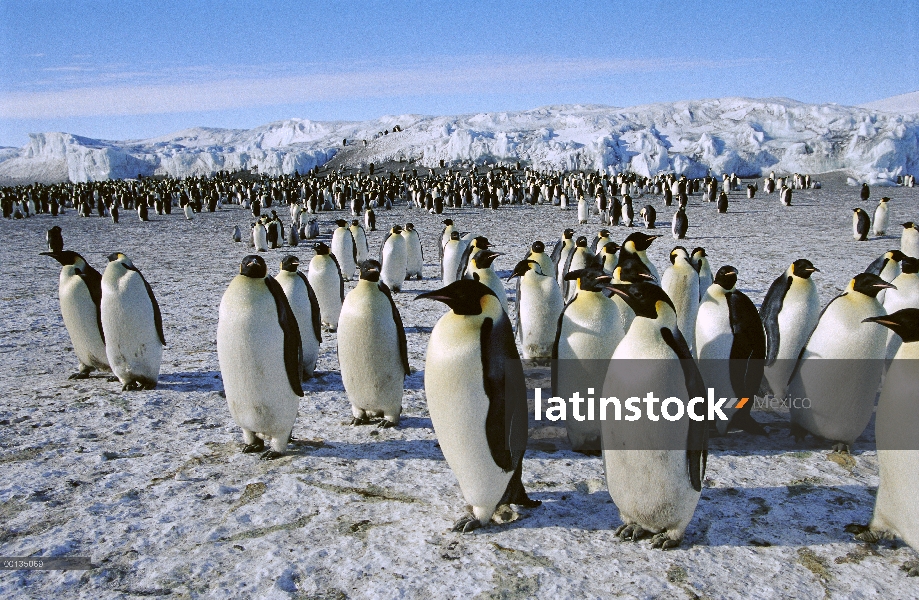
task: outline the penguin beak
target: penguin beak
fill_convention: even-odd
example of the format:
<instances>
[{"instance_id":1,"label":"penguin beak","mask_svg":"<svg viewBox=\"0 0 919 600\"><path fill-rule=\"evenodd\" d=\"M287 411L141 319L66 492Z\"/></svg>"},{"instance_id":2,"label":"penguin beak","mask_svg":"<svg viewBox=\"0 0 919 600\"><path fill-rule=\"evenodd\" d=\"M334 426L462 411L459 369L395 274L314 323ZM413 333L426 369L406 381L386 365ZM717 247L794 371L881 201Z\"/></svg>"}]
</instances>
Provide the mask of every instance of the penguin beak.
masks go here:
<instances>
[{"instance_id":1,"label":"penguin beak","mask_svg":"<svg viewBox=\"0 0 919 600\"><path fill-rule=\"evenodd\" d=\"M613 284L605 288L620 296L624 299L628 300L632 298L631 294L628 291L628 285L618 284Z\"/></svg>"},{"instance_id":2,"label":"penguin beak","mask_svg":"<svg viewBox=\"0 0 919 600\"><path fill-rule=\"evenodd\" d=\"M897 325L897 323L889 319L885 316L877 316L863 319L862 323L871 322L880 324L887 327L893 327Z\"/></svg>"},{"instance_id":3,"label":"penguin beak","mask_svg":"<svg viewBox=\"0 0 919 600\"><path fill-rule=\"evenodd\" d=\"M898 289L893 284L889 283L884 283L882 284L874 284L874 287L881 289Z\"/></svg>"},{"instance_id":4,"label":"penguin beak","mask_svg":"<svg viewBox=\"0 0 919 600\"><path fill-rule=\"evenodd\" d=\"M805 269L811 272L820 272L820 269L819 269L815 267L810 267L812 268Z\"/></svg>"},{"instance_id":5,"label":"penguin beak","mask_svg":"<svg viewBox=\"0 0 919 600\"><path fill-rule=\"evenodd\" d=\"M442 290L433 290L435 291L427 292L416 295L413 301L420 299L428 299L446 303L452 299L452 297L442 293L441 294Z\"/></svg>"}]
</instances>

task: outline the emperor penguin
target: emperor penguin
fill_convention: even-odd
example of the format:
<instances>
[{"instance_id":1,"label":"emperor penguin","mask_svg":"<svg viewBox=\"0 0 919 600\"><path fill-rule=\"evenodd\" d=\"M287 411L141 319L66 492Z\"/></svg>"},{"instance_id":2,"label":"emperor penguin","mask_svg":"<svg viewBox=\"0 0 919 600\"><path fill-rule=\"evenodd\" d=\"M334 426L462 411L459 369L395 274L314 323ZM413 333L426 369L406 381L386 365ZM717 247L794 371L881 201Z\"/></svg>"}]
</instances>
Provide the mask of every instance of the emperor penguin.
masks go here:
<instances>
[{"instance_id":1,"label":"emperor penguin","mask_svg":"<svg viewBox=\"0 0 919 600\"><path fill-rule=\"evenodd\" d=\"M552 261L555 266L555 271L554 275L560 286L564 291L564 267L567 263L569 254L574 251L575 244L573 238L575 230L569 229L564 230L562 238L555 244L551 255Z\"/></svg>"},{"instance_id":2,"label":"emperor penguin","mask_svg":"<svg viewBox=\"0 0 919 600\"><path fill-rule=\"evenodd\" d=\"M674 239L684 239L688 230L689 222L684 208L681 205L674 214L672 221L672 234Z\"/></svg>"},{"instance_id":3,"label":"emperor penguin","mask_svg":"<svg viewBox=\"0 0 919 600\"><path fill-rule=\"evenodd\" d=\"M567 302L577 294L577 286L571 283L572 280L565 277L569 272L584 269L593 265L595 261L595 255L587 248L587 238L584 236L579 236L576 241L574 251L568 254L567 260L562 271L562 275L563 281L562 290Z\"/></svg>"},{"instance_id":4,"label":"emperor penguin","mask_svg":"<svg viewBox=\"0 0 919 600\"><path fill-rule=\"evenodd\" d=\"M887 252L871 263L865 270L865 272L877 275L886 282L892 282L901 272L901 261L907 256L899 250L894 249ZM882 290L877 297L878 301L883 304L885 298L886 290Z\"/></svg>"},{"instance_id":5,"label":"emperor penguin","mask_svg":"<svg viewBox=\"0 0 919 600\"><path fill-rule=\"evenodd\" d=\"M313 377L319 353L319 348L322 341L320 310L317 297L307 277L298 270L300 263L299 258L293 255L286 255L281 262L281 270L274 277L281 287L287 299L298 325L301 342L301 353L300 372L301 378L305 380Z\"/></svg>"},{"instance_id":6,"label":"emperor penguin","mask_svg":"<svg viewBox=\"0 0 919 600\"><path fill-rule=\"evenodd\" d=\"M792 188L788 187L783 184L779 192L781 204L784 206L792 206Z\"/></svg>"},{"instance_id":7,"label":"emperor penguin","mask_svg":"<svg viewBox=\"0 0 919 600\"><path fill-rule=\"evenodd\" d=\"M901 245L900 250L906 255L913 258L919 258L919 225L911 221L909 221L902 224L903 230L901 236Z\"/></svg>"},{"instance_id":8,"label":"emperor penguin","mask_svg":"<svg viewBox=\"0 0 919 600\"><path fill-rule=\"evenodd\" d=\"M423 261L424 259L422 246L419 234L412 223L407 223L401 235L405 239L406 243L407 256L406 263L406 278L410 280L414 275L418 280L422 280Z\"/></svg>"},{"instance_id":9,"label":"emperor penguin","mask_svg":"<svg viewBox=\"0 0 919 600\"><path fill-rule=\"evenodd\" d=\"M86 379L93 370L110 371L105 345L105 335L102 327L101 314L101 275L84 260L78 253L70 251L41 252L41 255L52 257L62 265L59 280L59 298L61 313L75 353L79 361L79 372L70 375L69 379Z\"/></svg>"},{"instance_id":10,"label":"emperor penguin","mask_svg":"<svg viewBox=\"0 0 919 600\"><path fill-rule=\"evenodd\" d=\"M368 260L360 265L360 280L345 298L338 324L338 354L343 384L352 406L352 425L370 424L374 419L380 419L378 426L382 428L394 427L399 423L405 376L410 374L406 337L401 317L387 285L381 281L381 264L374 260Z\"/></svg>"},{"instance_id":11,"label":"emperor penguin","mask_svg":"<svg viewBox=\"0 0 919 600\"><path fill-rule=\"evenodd\" d=\"M194 217L193 209L192 208L191 203L187 203L184 207L184 209L183 209L186 220L192 220Z\"/></svg>"},{"instance_id":12,"label":"emperor penguin","mask_svg":"<svg viewBox=\"0 0 919 600\"><path fill-rule=\"evenodd\" d=\"M602 246L599 251L597 258L601 267L607 274L611 274L618 264L620 245L611 241Z\"/></svg>"},{"instance_id":13,"label":"emperor penguin","mask_svg":"<svg viewBox=\"0 0 919 600\"><path fill-rule=\"evenodd\" d=\"M695 356L695 327L697 315L699 308L699 275L693 267L690 261L690 257L685 248L677 246L670 253L671 266L667 268L661 280L661 287L670 299L675 309L678 326L691 350Z\"/></svg>"},{"instance_id":14,"label":"emperor penguin","mask_svg":"<svg viewBox=\"0 0 919 600\"><path fill-rule=\"evenodd\" d=\"M351 221L350 231L354 240L356 249L356 260L358 265L367 260L370 256L368 239L366 233L359 220L355 219Z\"/></svg>"},{"instance_id":15,"label":"emperor penguin","mask_svg":"<svg viewBox=\"0 0 919 600\"><path fill-rule=\"evenodd\" d=\"M367 207L364 213L364 223L367 230L372 232L377 230L376 225L376 217L373 208Z\"/></svg>"},{"instance_id":16,"label":"emperor penguin","mask_svg":"<svg viewBox=\"0 0 919 600\"><path fill-rule=\"evenodd\" d=\"M861 189L860 193L860 197L862 201L867 201L870 197L870 189L867 183L863 183Z\"/></svg>"},{"instance_id":17,"label":"emperor penguin","mask_svg":"<svg viewBox=\"0 0 919 600\"><path fill-rule=\"evenodd\" d=\"M919 357L919 308L907 308L888 315L866 318L867 323L885 326L900 340L901 344L888 371L878 404L876 416L876 434L879 481L873 515L867 526L849 525L846 530L856 534L858 540L871 543L884 539L899 537L915 551L919 553L919 514L916 509L915 495L919 485L919 442L917 438L915 392L919 383L915 366ZM919 576L919 561L912 560L901 567L912 577Z\"/></svg>"},{"instance_id":18,"label":"emperor penguin","mask_svg":"<svg viewBox=\"0 0 919 600\"><path fill-rule=\"evenodd\" d=\"M690 261L699 276L700 288L700 301L705 294L709 287L714 282L709 261L705 249L701 247L697 247L692 252L690 256Z\"/></svg>"},{"instance_id":19,"label":"emperor penguin","mask_svg":"<svg viewBox=\"0 0 919 600\"><path fill-rule=\"evenodd\" d=\"M267 276L267 266L259 255L248 255L241 261L240 274L233 278L221 300L217 330L217 351L226 400L234 422L242 429L244 453L265 451L265 441L270 442L270 449L261 454L260 459L269 460L280 457L286 449L298 411L299 398L303 396L301 381L301 336L296 318L280 284L273 278Z\"/></svg>"},{"instance_id":20,"label":"emperor penguin","mask_svg":"<svg viewBox=\"0 0 919 600\"><path fill-rule=\"evenodd\" d=\"M889 197L882 197L879 202L875 210L873 222L873 230L875 235L884 235L889 225Z\"/></svg>"},{"instance_id":21,"label":"emperor penguin","mask_svg":"<svg viewBox=\"0 0 919 600\"><path fill-rule=\"evenodd\" d=\"M722 190L719 195L717 203L717 211L722 214L727 213L729 206L729 198L727 192L724 190Z\"/></svg>"},{"instance_id":22,"label":"emperor penguin","mask_svg":"<svg viewBox=\"0 0 919 600\"><path fill-rule=\"evenodd\" d=\"M381 245L379 261L382 265L380 276L384 284L392 291L399 292L406 278L407 270L407 241L402 235L403 231L401 225L394 225L386 235Z\"/></svg>"},{"instance_id":23,"label":"emperor penguin","mask_svg":"<svg viewBox=\"0 0 919 600\"><path fill-rule=\"evenodd\" d=\"M656 282L660 282L660 276L655 266L647 256L647 250L656 238L661 237L657 235L649 235L642 232L636 232L629 235L624 241L620 249L618 264L623 265L636 261L643 263L654 277Z\"/></svg>"},{"instance_id":24,"label":"emperor penguin","mask_svg":"<svg viewBox=\"0 0 919 600\"><path fill-rule=\"evenodd\" d=\"M758 391L763 378L766 353L766 339L764 329L755 305L745 294L736 289L738 271L734 266L726 265L719 269L712 283L706 290L698 311L695 346L699 361L700 371L708 387L715 388L715 395L748 399L741 409L723 409L729 420L719 420L715 423L719 433L724 436L730 428L738 428L750 433L765 435L767 431L751 417L752 400Z\"/></svg>"},{"instance_id":25,"label":"emperor penguin","mask_svg":"<svg viewBox=\"0 0 919 600\"><path fill-rule=\"evenodd\" d=\"M320 236L320 231L317 218L313 217L315 218L310 218L307 225L305 239L314 239Z\"/></svg>"},{"instance_id":26,"label":"emperor penguin","mask_svg":"<svg viewBox=\"0 0 919 600\"><path fill-rule=\"evenodd\" d=\"M59 253L63 252L64 244L60 226L54 226L47 231L46 237L49 253L44 255L52 256L55 253Z\"/></svg>"},{"instance_id":27,"label":"emperor penguin","mask_svg":"<svg viewBox=\"0 0 919 600\"><path fill-rule=\"evenodd\" d=\"M307 278L316 295L319 306L322 324L330 332L336 331L344 297L344 281L339 264L327 245L319 241L314 247L315 253L309 264Z\"/></svg>"},{"instance_id":28,"label":"emperor penguin","mask_svg":"<svg viewBox=\"0 0 919 600\"><path fill-rule=\"evenodd\" d=\"M355 242L348 225L347 221L340 219L335 221L337 228L334 230L331 245L331 253L334 255L340 266L343 277L346 281L350 280L352 275L357 267L357 250Z\"/></svg>"},{"instance_id":29,"label":"emperor penguin","mask_svg":"<svg viewBox=\"0 0 919 600\"><path fill-rule=\"evenodd\" d=\"M516 288L516 300L515 323L516 336L520 340L523 358L527 360L538 359L551 359L558 321L564 306L564 300L560 289L551 272L547 275L538 261L531 259L525 259L517 263L508 280L517 277Z\"/></svg>"},{"instance_id":30,"label":"emperor penguin","mask_svg":"<svg viewBox=\"0 0 919 600\"><path fill-rule=\"evenodd\" d=\"M644 264L639 261L632 261L622 265L618 265L611 271L611 284L625 284L641 282L649 282L657 285L657 281ZM611 289L607 287L608 295L618 307L621 325L623 332L627 332L635 316L634 312L622 296L612 293Z\"/></svg>"},{"instance_id":31,"label":"emperor penguin","mask_svg":"<svg viewBox=\"0 0 919 600\"><path fill-rule=\"evenodd\" d=\"M470 272L471 278L488 286L494 293L499 300L503 308L508 315L510 314L506 293L502 280L498 277L493 268L493 263L496 258L502 254L486 249L476 255L472 260L473 267Z\"/></svg>"},{"instance_id":32,"label":"emperor penguin","mask_svg":"<svg viewBox=\"0 0 919 600\"><path fill-rule=\"evenodd\" d=\"M485 250L492 247L492 245L485 236L474 236L464 249L460 265L462 271L458 273L457 278L472 279L471 273L474 268L473 261L476 255Z\"/></svg>"},{"instance_id":33,"label":"emperor penguin","mask_svg":"<svg viewBox=\"0 0 919 600\"><path fill-rule=\"evenodd\" d=\"M264 252L269 250L267 235L267 229L261 220L257 220L253 227L252 232L253 246L257 252Z\"/></svg>"},{"instance_id":34,"label":"emperor penguin","mask_svg":"<svg viewBox=\"0 0 919 600\"><path fill-rule=\"evenodd\" d=\"M651 547L666 549L679 546L699 500L707 462L708 428L705 384L678 325L673 303L661 288L649 282L611 285L613 292L623 297L636 314L635 320L613 354L603 389L603 396L621 398L644 397L652 390L660 398L703 399L701 407L689 401L685 414L678 414L676 420L662 419L632 423L614 419L611 414L601 421L604 466L610 495L617 507L623 524L615 532L621 539L634 541L653 533Z\"/></svg>"},{"instance_id":35,"label":"emperor penguin","mask_svg":"<svg viewBox=\"0 0 919 600\"><path fill-rule=\"evenodd\" d=\"M860 208L853 208L853 236L856 241L867 241L870 230L870 218L864 210Z\"/></svg>"},{"instance_id":36,"label":"emperor penguin","mask_svg":"<svg viewBox=\"0 0 919 600\"><path fill-rule=\"evenodd\" d=\"M539 264L541 274L554 278L555 270L555 266L550 255L545 252L545 244L541 241L535 241L531 246L529 251L523 260L533 260Z\"/></svg>"},{"instance_id":37,"label":"emperor penguin","mask_svg":"<svg viewBox=\"0 0 919 600\"><path fill-rule=\"evenodd\" d=\"M100 308L102 328L105 333L105 346L107 359L112 371L122 384L123 391L156 388L165 341L160 310L152 289L141 273L124 253L114 253L108 256L109 262L101 278L101 297Z\"/></svg>"},{"instance_id":38,"label":"emperor penguin","mask_svg":"<svg viewBox=\"0 0 919 600\"><path fill-rule=\"evenodd\" d=\"M606 373L606 365L624 335L619 311L615 303L602 292L612 278L597 267L569 271L565 278L575 282L578 289L575 296L565 306L558 321L558 328L552 354L553 360L559 361L552 377L552 396L567 399L579 391L587 391L585 382L596 381L597 390L601 387ZM600 420L586 417L583 411L573 412L566 419L567 435L573 450L580 453L595 455L600 455ZM602 369L597 373L592 373L597 369Z\"/></svg>"},{"instance_id":39,"label":"emperor penguin","mask_svg":"<svg viewBox=\"0 0 919 600\"><path fill-rule=\"evenodd\" d=\"M891 282L895 289L885 290L886 294L883 304L885 311L889 314L908 308L919 308L919 259L904 257L901 262L902 273ZM888 332L888 338L886 358L889 360L893 359L899 349L901 338L892 332Z\"/></svg>"},{"instance_id":40,"label":"emperor penguin","mask_svg":"<svg viewBox=\"0 0 919 600\"><path fill-rule=\"evenodd\" d=\"M577 207L578 220L579 224L587 224L588 220L589 209L588 204L585 199L583 195L581 195L578 200Z\"/></svg>"},{"instance_id":41,"label":"emperor penguin","mask_svg":"<svg viewBox=\"0 0 919 600\"><path fill-rule=\"evenodd\" d=\"M439 247L439 258L443 260L443 250L446 245L451 240L451 234L455 231L459 231L454 226L454 222L450 219L443 220L444 227L441 232Z\"/></svg>"},{"instance_id":42,"label":"emperor penguin","mask_svg":"<svg viewBox=\"0 0 919 600\"><path fill-rule=\"evenodd\" d=\"M645 225L646 228L651 229L656 228L656 210L653 205L650 204L643 207L640 212L640 216Z\"/></svg>"},{"instance_id":43,"label":"emperor penguin","mask_svg":"<svg viewBox=\"0 0 919 600\"><path fill-rule=\"evenodd\" d=\"M798 259L791 264L788 269L771 284L760 308L760 315L766 335L767 352L766 357L765 378L775 397L784 399L789 380L803 348L818 322L821 310L817 288L810 276L819 271L808 259Z\"/></svg>"},{"instance_id":44,"label":"emperor penguin","mask_svg":"<svg viewBox=\"0 0 919 600\"><path fill-rule=\"evenodd\" d=\"M242 238L241 230L240 229L239 224L234 227L233 235L232 233L232 238L234 242L241 242Z\"/></svg>"},{"instance_id":45,"label":"emperor penguin","mask_svg":"<svg viewBox=\"0 0 919 600\"><path fill-rule=\"evenodd\" d=\"M874 274L862 273L851 280L845 291L830 302L824 309L815 328L801 353L787 389L793 398L810 398L810 407L790 405L792 432L798 439L809 433L834 442L833 449L838 452L847 452L855 440L865 429L874 411L874 403L883 372L883 360L886 355L887 336L884 330L863 320L869 317L884 316L886 312L875 296L880 290L894 287Z\"/></svg>"},{"instance_id":46,"label":"emperor penguin","mask_svg":"<svg viewBox=\"0 0 919 600\"><path fill-rule=\"evenodd\" d=\"M590 251L594 254L598 254L606 244L612 241L609 230L605 229L601 229L590 244Z\"/></svg>"},{"instance_id":47,"label":"emperor penguin","mask_svg":"<svg viewBox=\"0 0 919 600\"><path fill-rule=\"evenodd\" d=\"M445 303L451 310L440 319L432 330L426 353L425 372L425 392L432 422L442 452L456 478L465 499L472 509L472 514L461 518L454 526L454 531L467 532L488 524L498 505L510 503L533 508L541 503L528 497L522 483L522 463L527 441L528 414L525 382L509 320L494 292L484 284L473 280L459 280L441 289L421 294L416 298L427 298Z\"/></svg>"},{"instance_id":48,"label":"emperor penguin","mask_svg":"<svg viewBox=\"0 0 919 600\"><path fill-rule=\"evenodd\" d=\"M441 277L443 282L448 285L461 277L462 269L465 265L463 258L467 243L461 239L459 231L454 231L450 233L450 238L443 248L443 253L441 261Z\"/></svg>"},{"instance_id":49,"label":"emperor penguin","mask_svg":"<svg viewBox=\"0 0 919 600\"><path fill-rule=\"evenodd\" d=\"M288 246L293 247L297 247L300 240L297 225L294 223L292 223L288 231L287 240Z\"/></svg>"}]
</instances>

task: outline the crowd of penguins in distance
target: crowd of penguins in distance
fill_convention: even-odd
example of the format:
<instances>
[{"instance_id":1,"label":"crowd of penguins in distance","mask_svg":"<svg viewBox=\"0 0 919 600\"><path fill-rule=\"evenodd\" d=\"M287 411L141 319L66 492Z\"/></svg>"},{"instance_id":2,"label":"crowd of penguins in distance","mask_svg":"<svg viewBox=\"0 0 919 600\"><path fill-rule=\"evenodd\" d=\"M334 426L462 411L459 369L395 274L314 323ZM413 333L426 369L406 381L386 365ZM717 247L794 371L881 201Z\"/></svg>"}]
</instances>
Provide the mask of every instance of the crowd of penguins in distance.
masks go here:
<instances>
[{"instance_id":1,"label":"crowd of penguins in distance","mask_svg":"<svg viewBox=\"0 0 919 600\"><path fill-rule=\"evenodd\" d=\"M737 398L754 396L764 381L777 398L800 392L802 363L821 358L889 359L888 382L899 359L919 359L919 229L912 221L902 224L901 246L876 259L821 311L810 260L797 259L774 280L760 309L737 287L739 271L728 264L713 272L704 248L675 247L662 276L645 252L656 239L656 209L649 203L637 213L645 227L634 229L619 244L605 228L590 240L567 229L551 247L538 240L514 267L516 311L512 325L504 283L492 267L497 254L486 237L462 231L447 217L438 240L442 287L415 297L449 307L430 333L424 372L426 401L439 445L470 507L453 529L464 533L490 523L500 505L538 506L526 493L521 478L528 433L526 392L510 398L505 389L507 364L516 359L668 359L684 371L679 397L705 396L703 381L725 374L698 372L705 359L744 359L761 365L753 375L728 383ZM736 175L692 179L667 173L649 178L630 173L540 172L516 164L480 169L376 173L335 171L244 179L232 173L182 179L152 179L5 188L0 193L5 218L75 209L78 214L117 217L121 210L136 210L141 221L179 206L187 218L229 204L241 205L257 219L245 237L237 225L232 238L253 248L224 294L218 311L217 350L228 409L242 431L243 451L271 460L285 453L303 394L301 382L313 376L323 332L337 332L338 358L355 425L398 426L405 378L410 373L404 327L393 297L408 277L422 278L422 243L412 223L393 226L372 258L365 229L376 230L375 211L401 202L436 215L453 206L497 209L507 204L545 204L576 209L579 224L598 214L604 227L634 226L633 198L656 196L675 206L672 237L685 238L687 197L699 193L722 212L728 210L726 189L744 191ZM112 253L102 275L64 245L60 227L48 230L48 255L61 263L59 294L62 316L81 366L71 378L86 378L93 370L108 371L127 390L155 388L166 336L153 289L127 255ZM602 456L609 491L624 524L615 533L627 541L650 536L653 548L679 547L699 499L706 465L708 436L732 428L763 434L747 408L730 411L730 423L681 419L668 434L685 440L685 450L608 451L600 441L617 433L618 421L566 421L568 437L575 451ZM879 452L880 483L872 522L851 529L863 542L898 536L919 551L919 519L914 491L919 488L919 452ZM869 424L882 372L821 411L791 411L792 432L830 440L835 452L845 452ZM285 256L273 277L259 252L318 237L317 212L350 210L353 221L337 220L330 246L318 241L305 275L296 256ZM762 180L764 191L790 206L793 190L820 187L808 175L770 176ZM882 198L874 213L873 230L878 236L888 230L888 198ZM866 239L873 224L864 209L855 209L854 238ZM578 384L559 377L552 392L563 397ZM891 408L887 418L912 418L915 406ZM289 210L290 226L286 229L273 206ZM344 282L358 274L357 284L346 296ZM759 181L745 186L749 199L759 191ZM912 188L915 180L907 174L897 182ZM641 470L645 484L635 485L634 470ZM919 373L907 372L911 385L919 384ZM883 387L878 416L886 407Z\"/></svg>"}]
</instances>

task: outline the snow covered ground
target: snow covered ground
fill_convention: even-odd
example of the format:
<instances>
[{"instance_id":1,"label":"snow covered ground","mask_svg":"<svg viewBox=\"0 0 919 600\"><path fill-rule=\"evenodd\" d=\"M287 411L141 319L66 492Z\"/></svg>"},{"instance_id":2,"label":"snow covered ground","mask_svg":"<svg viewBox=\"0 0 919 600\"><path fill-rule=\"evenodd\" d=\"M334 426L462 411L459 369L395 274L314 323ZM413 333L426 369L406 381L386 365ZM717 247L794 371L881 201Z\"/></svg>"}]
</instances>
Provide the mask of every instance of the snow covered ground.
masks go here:
<instances>
[{"instance_id":1,"label":"snow covered ground","mask_svg":"<svg viewBox=\"0 0 919 600\"><path fill-rule=\"evenodd\" d=\"M729 98L686 101L621 108L597 105L557 105L522 111L443 116L397 115L361 122L320 122L293 118L246 130L198 127L147 140L108 141L55 132L31 134L29 144L18 150L0 150L0 185L40 182L87 181L164 174L178 177L224 170L252 169L271 174L303 172L339 156L352 165L414 159L424 166L437 166L440 161L524 160L538 169L588 169L629 170L646 176L669 169L693 177L703 177L707 171L763 176L771 171L814 173L842 170L854 178L874 184L891 184L899 174L919 172L919 115L910 113L915 99L897 97L866 108L824 104L808 104L784 98L761 99Z\"/></svg>"},{"instance_id":2,"label":"snow covered ground","mask_svg":"<svg viewBox=\"0 0 919 600\"><path fill-rule=\"evenodd\" d=\"M215 342L218 303L248 247L230 241L233 225L249 226L250 215L235 207L185 220L179 212L141 224L128 211L117 226L106 219L39 216L23 221L0 221L0 243L4 249L0 302L0 398L0 556L91 556L96 568L85 572L0 572L0 596L109 598L138 596L300 598L496 598L625 597L722 598L919 597L919 580L907 578L899 566L915 556L902 542L871 547L855 542L843 526L869 521L877 482L877 460L869 437L856 444L851 460L828 459L828 448L810 438L794 452L786 451L787 414L754 414L774 429L772 441L753 440L739 433L713 441L702 497L681 548L665 552L615 538L618 514L606 490L600 459L573 454L560 427L533 428L524 465L524 484L542 506L521 512L515 521L462 535L448 531L465 504L438 447L424 401L423 374L426 343L444 305L412 299L419 291L439 288L435 240L445 215L455 219L460 229L484 233L504 254L495 265L505 276L533 240L555 241L566 226L593 235L600 225L576 226L576 213L545 206L458 210L437 217L403 207L377 213L381 229L370 236L375 251L390 224L412 221L423 236L426 280L410 283L396 299L407 331L412 375L406 379L403 422L396 430L347 426L351 414L337 369L334 335L325 334L316 380L307 383L288 456L269 463L240 452L241 438L222 397ZM733 192L730 212L724 215L692 196L688 247L705 246L714 268L729 262L740 269L740 287L760 303L771 281L796 258L808 257L822 271L815 276L824 305L880 253L899 246L899 233L862 243L851 241L851 208L863 204L841 174L819 176L823 189L795 192L793 207L781 207L776 194L749 201ZM68 382L76 363L56 300L59 265L43 256L45 229L62 225L66 248L79 251L99 270L110 252L125 251L150 281L161 305L167 344L159 386L155 391L124 393L101 377ZM879 195L891 196L891 223L919 219L919 189L873 189L870 214ZM659 196L635 200L656 205L665 236L649 252L662 272L674 242L669 236L670 211ZM264 254L273 273L288 248ZM325 236L340 213L324 213L320 222ZM305 241L297 251L306 265L313 253ZM614 240L625 238L627 228L615 228Z\"/></svg>"}]
</instances>

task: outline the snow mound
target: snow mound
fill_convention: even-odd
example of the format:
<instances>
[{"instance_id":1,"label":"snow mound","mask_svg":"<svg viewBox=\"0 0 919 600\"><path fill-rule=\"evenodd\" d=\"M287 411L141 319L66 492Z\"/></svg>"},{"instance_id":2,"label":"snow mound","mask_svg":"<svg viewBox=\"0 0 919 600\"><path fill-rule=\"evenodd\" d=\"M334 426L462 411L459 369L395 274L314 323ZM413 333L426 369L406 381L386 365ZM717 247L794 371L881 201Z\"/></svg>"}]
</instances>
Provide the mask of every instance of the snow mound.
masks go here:
<instances>
[{"instance_id":1,"label":"snow mound","mask_svg":"<svg viewBox=\"0 0 919 600\"><path fill-rule=\"evenodd\" d=\"M813 173L841 170L861 183L893 184L899 174L919 172L919 113L893 112L876 108L808 104L786 99L725 98L639 106L623 109L594 105L548 106L526 111L431 117L414 115L388 116L365 122L320 122L292 118L248 130L193 128L150 140L104 141L63 133L32 134L30 143L21 149L0 151L0 183L83 181L165 174L178 178L221 170L252 169L274 175L305 171L332 160L353 166L394 161L415 161L427 167L462 161L523 161L541 169L596 169L610 172L629 170L645 175L671 170L692 177L730 172L743 176L759 176L771 171Z\"/></svg>"},{"instance_id":2,"label":"snow mound","mask_svg":"<svg viewBox=\"0 0 919 600\"><path fill-rule=\"evenodd\" d=\"M919 113L919 91L909 93L895 96L860 105L862 107L871 110L889 112L903 114L915 114Z\"/></svg>"}]
</instances>

